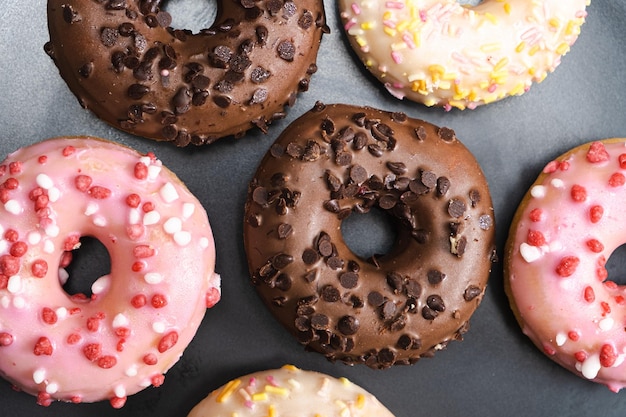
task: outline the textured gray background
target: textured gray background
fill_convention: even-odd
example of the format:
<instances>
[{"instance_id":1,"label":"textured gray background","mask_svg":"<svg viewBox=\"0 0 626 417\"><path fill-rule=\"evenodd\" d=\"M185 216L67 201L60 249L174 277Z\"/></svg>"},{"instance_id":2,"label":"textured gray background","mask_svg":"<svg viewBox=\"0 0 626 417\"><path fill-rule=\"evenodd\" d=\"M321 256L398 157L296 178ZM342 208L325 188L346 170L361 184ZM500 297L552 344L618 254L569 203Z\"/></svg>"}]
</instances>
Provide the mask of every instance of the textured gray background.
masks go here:
<instances>
[{"instance_id":1,"label":"textured gray background","mask_svg":"<svg viewBox=\"0 0 626 417\"><path fill-rule=\"evenodd\" d=\"M148 389L130 398L123 410L115 411L106 403L72 405L55 403L49 409L37 406L33 397L14 391L7 382L0 381L0 415L13 417L144 416L166 417L183 416L211 390L242 374L289 363L339 376L345 376L375 394L397 417L442 416L623 416L626 412L626 393L614 394L604 387L582 380L550 362L522 335L510 311L503 291L501 263L495 265L484 301L474 315L466 339L413 366L380 371L329 363L321 355L305 352L286 331L276 323L262 305L248 279L241 226L247 184L261 158L280 131L319 100L364 105L393 110L453 128L482 165L491 186L497 220L498 247L500 255L512 215L524 193L545 163L573 146L596 139L626 135L626 78L626 44L622 26L626 13L626 0L593 1L580 38L557 71L527 94L474 110L445 112L392 98L364 71L349 49L339 24L335 1L325 0L331 34L324 37L318 60L319 71L312 79L310 91L302 95L283 121L276 123L267 136L254 132L239 140L226 139L204 148L179 149L121 133L80 108L42 48L48 39L44 0L0 0L0 155L48 137L87 134L111 139L131 146L143 152L154 151L170 169L174 170L202 202L212 221L217 247L217 270L223 278L223 300L207 314L197 336L159 389ZM170 0L167 8L174 16L174 26L198 29L211 23L213 2L205 0ZM363 244L362 250L371 250L364 241L367 222L356 222L362 226L352 228L353 241ZM617 253L609 261L614 270L626 261L626 255ZM372 218L373 225L383 237L387 230ZM620 282L619 274L612 270L610 277Z\"/></svg>"}]
</instances>

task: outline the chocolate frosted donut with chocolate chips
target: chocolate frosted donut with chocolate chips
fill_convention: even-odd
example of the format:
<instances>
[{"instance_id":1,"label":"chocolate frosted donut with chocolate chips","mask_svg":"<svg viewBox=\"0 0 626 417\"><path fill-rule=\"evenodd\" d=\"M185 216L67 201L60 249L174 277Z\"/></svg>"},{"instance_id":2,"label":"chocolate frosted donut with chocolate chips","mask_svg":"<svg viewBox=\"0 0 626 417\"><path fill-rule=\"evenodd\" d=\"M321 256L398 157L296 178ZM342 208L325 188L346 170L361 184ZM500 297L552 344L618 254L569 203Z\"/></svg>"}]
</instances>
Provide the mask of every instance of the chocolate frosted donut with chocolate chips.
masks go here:
<instances>
[{"instance_id":1,"label":"chocolate frosted donut with chocolate chips","mask_svg":"<svg viewBox=\"0 0 626 417\"><path fill-rule=\"evenodd\" d=\"M250 183L245 210L244 232L245 244L252 281L265 303L278 320L294 334L300 343L333 361L338 360L351 364L363 363L373 368L387 368L395 364L410 364L445 347L450 340L460 340L468 328L468 321L482 299L495 253L493 208L487 182L476 160L451 129L410 118L402 113L390 113L371 108L317 103L314 108L290 125L270 148ZM373 209L383 210L393 221L397 230L393 248L384 255L363 259L355 254L344 241L341 230L342 220Z\"/></svg>"},{"instance_id":2,"label":"chocolate frosted donut with chocolate chips","mask_svg":"<svg viewBox=\"0 0 626 417\"><path fill-rule=\"evenodd\" d=\"M217 19L211 27L193 35L191 31L170 28L172 17L160 7L162 0L48 0L48 23L51 40L45 44L45 50L53 59L61 75L84 108L90 109L100 118L115 127L136 135L161 141L172 141L179 146L210 143L224 136L240 136L255 126L265 132L272 121L284 117L285 106L293 104L299 92L307 91L312 74L316 72L316 60L322 34L328 31L322 0L217 0Z\"/></svg>"}]
</instances>

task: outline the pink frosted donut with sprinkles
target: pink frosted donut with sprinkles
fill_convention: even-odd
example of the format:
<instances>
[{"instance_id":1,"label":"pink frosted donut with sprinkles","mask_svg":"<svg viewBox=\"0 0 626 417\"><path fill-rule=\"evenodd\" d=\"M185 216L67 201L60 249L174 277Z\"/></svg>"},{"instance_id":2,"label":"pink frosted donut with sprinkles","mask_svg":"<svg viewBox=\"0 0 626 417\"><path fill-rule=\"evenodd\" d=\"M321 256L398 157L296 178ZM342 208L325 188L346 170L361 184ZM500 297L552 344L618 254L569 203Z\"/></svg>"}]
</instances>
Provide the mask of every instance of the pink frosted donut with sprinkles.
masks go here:
<instances>
[{"instance_id":1,"label":"pink frosted donut with sprinkles","mask_svg":"<svg viewBox=\"0 0 626 417\"><path fill-rule=\"evenodd\" d=\"M453 0L339 0L341 16L349 42L368 70L383 83L389 92L400 99L406 98L430 106L440 106L447 110L473 108L511 96L517 96L526 92L534 82L540 82L560 64L562 56L568 52L576 40L587 15L586 8L591 0L485 0L476 6L462 5Z\"/></svg>"},{"instance_id":2,"label":"pink frosted donut with sprinkles","mask_svg":"<svg viewBox=\"0 0 626 417\"><path fill-rule=\"evenodd\" d=\"M108 141L86 137L50 139L21 149L10 155L0 166L0 374L17 388L36 396L38 404L46 406L57 400L76 403L109 400L114 408L122 407L129 396L149 386L160 386L164 380L164 373L175 364L195 334L206 310L220 300L220 277L214 272L215 252L213 236L205 210L179 179L152 154L142 155L131 149ZM69 278L66 269L83 236L95 237L107 248L111 262L110 273L96 279L91 288L92 294L67 294L61 285Z\"/></svg>"},{"instance_id":3,"label":"pink frosted donut with sprinkles","mask_svg":"<svg viewBox=\"0 0 626 417\"><path fill-rule=\"evenodd\" d=\"M623 218L626 205L626 139L609 139L583 145L568 152L548 164L525 196L514 217L506 247L505 262L505 287L515 315L524 333L551 359L579 376L605 385L615 393L626 385L626 286L617 284L608 277L606 263L612 253L626 241L626 223Z\"/></svg>"},{"instance_id":4,"label":"pink frosted donut with sprinkles","mask_svg":"<svg viewBox=\"0 0 626 417\"><path fill-rule=\"evenodd\" d=\"M188 417L222 416L243 417L271 417L288 416L311 417L394 417L394 415L369 392L343 377L337 378L317 372L302 370L292 365L286 365L279 369L256 372L230 381L210 394L192 409Z\"/></svg>"}]
</instances>

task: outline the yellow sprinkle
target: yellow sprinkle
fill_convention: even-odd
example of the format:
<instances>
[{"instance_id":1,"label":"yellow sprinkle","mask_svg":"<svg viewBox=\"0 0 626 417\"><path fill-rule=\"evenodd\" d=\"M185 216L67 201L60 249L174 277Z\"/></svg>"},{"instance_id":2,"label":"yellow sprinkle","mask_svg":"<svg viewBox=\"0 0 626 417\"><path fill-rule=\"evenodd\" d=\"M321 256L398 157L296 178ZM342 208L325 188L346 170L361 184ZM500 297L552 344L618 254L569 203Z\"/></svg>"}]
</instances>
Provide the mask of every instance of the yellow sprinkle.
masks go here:
<instances>
[{"instance_id":1,"label":"yellow sprinkle","mask_svg":"<svg viewBox=\"0 0 626 417\"><path fill-rule=\"evenodd\" d=\"M231 415L231 417L238 417L238 413L237 412L233 412Z\"/></svg>"},{"instance_id":2,"label":"yellow sprinkle","mask_svg":"<svg viewBox=\"0 0 626 417\"><path fill-rule=\"evenodd\" d=\"M524 93L524 83L520 82L511 90L509 94L513 96L518 95L520 95Z\"/></svg>"},{"instance_id":3,"label":"yellow sprinkle","mask_svg":"<svg viewBox=\"0 0 626 417\"><path fill-rule=\"evenodd\" d=\"M473 102L477 100L478 96L477 92L476 91L472 89L468 96L468 100Z\"/></svg>"},{"instance_id":4,"label":"yellow sprinkle","mask_svg":"<svg viewBox=\"0 0 626 417\"><path fill-rule=\"evenodd\" d=\"M529 56L533 56L539 51L540 47L538 45L534 45L528 52Z\"/></svg>"},{"instance_id":5,"label":"yellow sprinkle","mask_svg":"<svg viewBox=\"0 0 626 417\"><path fill-rule=\"evenodd\" d=\"M465 103L461 101L452 100L448 102L451 106L456 108L460 110L464 110L466 108Z\"/></svg>"},{"instance_id":6,"label":"yellow sprinkle","mask_svg":"<svg viewBox=\"0 0 626 417\"><path fill-rule=\"evenodd\" d=\"M414 32L413 35L413 40L416 47L419 47L421 43L421 39L420 32Z\"/></svg>"},{"instance_id":7,"label":"yellow sprinkle","mask_svg":"<svg viewBox=\"0 0 626 417\"><path fill-rule=\"evenodd\" d=\"M366 398L365 395L361 394L358 394L356 404L357 408L362 409L365 405Z\"/></svg>"},{"instance_id":8,"label":"yellow sprinkle","mask_svg":"<svg viewBox=\"0 0 626 417\"><path fill-rule=\"evenodd\" d=\"M390 11L386 11L383 15L383 20L387 20L391 19L392 15Z\"/></svg>"},{"instance_id":9,"label":"yellow sprinkle","mask_svg":"<svg viewBox=\"0 0 626 417\"><path fill-rule=\"evenodd\" d=\"M424 105L428 107L431 107L437 104L437 101L433 98L432 98L424 101Z\"/></svg>"},{"instance_id":10,"label":"yellow sprinkle","mask_svg":"<svg viewBox=\"0 0 626 417\"><path fill-rule=\"evenodd\" d=\"M482 89L487 89L490 85L489 81L484 80L479 83L479 87Z\"/></svg>"},{"instance_id":11,"label":"yellow sprinkle","mask_svg":"<svg viewBox=\"0 0 626 417\"><path fill-rule=\"evenodd\" d=\"M557 47L556 52L561 55L563 55L567 53L570 49L570 48L569 44L565 43L562 43Z\"/></svg>"},{"instance_id":12,"label":"yellow sprinkle","mask_svg":"<svg viewBox=\"0 0 626 417\"><path fill-rule=\"evenodd\" d=\"M276 417L276 412L275 407L274 405L270 405L268 409L268 417Z\"/></svg>"},{"instance_id":13,"label":"yellow sprinkle","mask_svg":"<svg viewBox=\"0 0 626 417\"><path fill-rule=\"evenodd\" d=\"M481 45L480 47L481 51L486 53L491 52L493 52L501 49L501 43L497 42L493 42L495 43L490 43Z\"/></svg>"},{"instance_id":14,"label":"yellow sprinkle","mask_svg":"<svg viewBox=\"0 0 626 417\"><path fill-rule=\"evenodd\" d=\"M566 26L565 33L567 35L572 35L574 32L574 28L576 27L576 23L572 20L569 20Z\"/></svg>"},{"instance_id":15,"label":"yellow sprinkle","mask_svg":"<svg viewBox=\"0 0 626 417\"><path fill-rule=\"evenodd\" d=\"M451 82L449 81L440 81L438 88L442 89L443 90L449 90L451 87Z\"/></svg>"},{"instance_id":16,"label":"yellow sprinkle","mask_svg":"<svg viewBox=\"0 0 626 417\"><path fill-rule=\"evenodd\" d=\"M282 368L290 371L299 371L299 368L295 366L290 364L287 364L282 367Z\"/></svg>"},{"instance_id":17,"label":"yellow sprinkle","mask_svg":"<svg viewBox=\"0 0 626 417\"><path fill-rule=\"evenodd\" d=\"M361 28L365 30L367 30L371 29L375 27L375 23L370 21L371 22L364 22L361 24Z\"/></svg>"},{"instance_id":18,"label":"yellow sprinkle","mask_svg":"<svg viewBox=\"0 0 626 417\"><path fill-rule=\"evenodd\" d=\"M383 29L383 30L387 35L392 36L392 37L396 35L397 31L395 29L385 26Z\"/></svg>"},{"instance_id":19,"label":"yellow sprinkle","mask_svg":"<svg viewBox=\"0 0 626 417\"><path fill-rule=\"evenodd\" d=\"M529 75L534 76L536 72L536 68L534 67L530 67L528 71Z\"/></svg>"},{"instance_id":20,"label":"yellow sprinkle","mask_svg":"<svg viewBox=\"0 0 626 417\"><path fill-rule=\"evenodd\" d=\"M268 394L265 392L260 392L252 394L252 400L256 402L267 401L268 399Z\"/></svg>"},{"instance_id":21,"label":"yellow sprinkle","mask_svg":"<svg viewBox=\"0 0 626 417\"><path fill-rule=\"evenodd\" d=\"M216 400L219 404L227 400L237 387L240 385L241 381L240 379L236 379L227 383L226 385L219 395L217 396Z\"/></svg>"},{"instance_id":22,"label":"yellow sprinkle","mask_svg":"<svg viewBox=\"0 0 626 417\"><path fill-rule=\"evenodd\" d=\"M502 57L494 67L494 71L497 72L503 69L509 63L509 59L506 57Z\"/></svg>"},{"instance_id":23,"label":"yellow sprinkle","mask_svg":"<svg viewBox=\"0 0 626 417\"><path fill-rule=\"evenodd\" d=\"M505 84L508 78L508 73L504 72L501 72L497 73L493 73L492 75L492 79L496 84L500 85Z\"/></svg>"},{"instance_id":24,"label":"yellow sprinkle","mask_svg":"<svg viewBox=\"0 0 626 417\"><path fill-rule=\"evenodd\" d=\"M344 377L340 377L339 379L342 384L346 385L350 385L350 381L346 378Z\"/></svg>"},{"instance_id":25,"label":"yellow sprinkle","mask_svg":"<svg viewBox=\"0 0 626 417\"><path fill-rule=\"evenodd\" d=\"M498 23L497 18L496 16L488 12L484 14L485 18L489 20L489 21L495 25Z\"/></svg>"},{"instance_id":26,"label":"yellow sprinkle","mask_svg":"<svg viewBox=\"0 0 626 417\"><path fill-rule=\"evenodd\" d=\"M511 11L511 7L510 3L505 3L503 7L504 7L504 9L505 13L510 15Z\"/></svg>"},{"instance_id":27,"label":"yellow sprinkle","mask_svg":"<svg viewBox=\"0 0 626 417\"><path fill-rule=\"evenodd\" d=\"M360 47L364 47L367 46L367 41L363 38L359 36L357 36L354 38L356 42Z\"/></svg>"},{"instance_id":28,"label":"yellow sprinkle","mask_svg":"<svg viewBox=\"0 0 626 417\"><path fill-rule=\"evenodd\" d=\"M560 27L561 23L559 19L557 18L552 18L548 21L551 27L556 28Z\"/></svg>"},{"instance_id":29,"label":"yellow sprinkle","mask_svg":"<svg viewBox=\"0 0 626 417\"><path fill-rule=\"evenodd\" d=\"M448 72L447 72L443 74L442 77L443 80L452 81L456 80L458 77L456 73Z\"/></svg>"},{"instance_id":30,"label":"yellow sprinkle","mask_svg":"<svg viewBox=\"0 0 626 417\"><path fill-rule=\"evenodd\" d=\"M265 387L265 391L272 394L277 394L282 396L286 396L289 394L289 390L285 388L281 387L277 387L272 385L266 385Z\"/></svg>"},{"instance_id":31,"label":"yellow sprinkle","mask_svg":"<svg viewBox=\"0 0 626 417\"><path fill-rule=\"evenodd\" d=\"M397 30L401 32L405 30L409 25L410 22L406 20L403 20L397 24Z\"/></svg>"},{"instance_id":32,"label":"yellow sprinkle","mask_svg":"<svg viewBox=\"0 0 626 417\"><path fill-rule=\"evenodd\" d=\"M523 41L517 45L517 46L515 50L519 53L523 51L526 45L527 44Z\"/></svg>"}]
</instances>

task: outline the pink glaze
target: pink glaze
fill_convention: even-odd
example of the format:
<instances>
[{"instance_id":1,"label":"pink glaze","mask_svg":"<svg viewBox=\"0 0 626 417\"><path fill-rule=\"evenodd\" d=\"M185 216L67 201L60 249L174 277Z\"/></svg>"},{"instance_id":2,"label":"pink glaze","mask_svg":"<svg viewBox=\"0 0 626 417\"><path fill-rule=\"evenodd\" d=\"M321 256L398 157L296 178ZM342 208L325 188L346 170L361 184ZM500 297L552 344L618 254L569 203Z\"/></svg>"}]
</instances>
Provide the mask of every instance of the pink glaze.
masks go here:
<instances>
[{"instance_id":1,"label":"pink glaze","mask_svg":"<svg viewBox=\"0 0 626 417\"><path fill-rule=\"evenodd\" d=\"M10 155L0 167L0 374L24 391L36 395L40 404L48 405L55 399L74 402L92 402L108 399L115 408L123 406L127 397L151 385L158 386L163 383L164 373L175 364L195 333L207 309L220 299L220 278L214 273L215 253L213 237L206 213L198 201L178 179L151 154L144 156L126 147L93 138L57 138L26 147ZM94 236L107 248L111 261L111 273L94 281L92 298L68 295L59 284L67 278L65 268L71 259L70 250L78 248L80 236Z\"/></svg>"},{"instance_id":2,"label":"pink glaze","mask_svg":"<svg viewBox=\"0 0 626 417\"><path fill-rule=\"evenodd\" d=\"M626 219L623 211L626 206L626 139L614 139L584 145L549 163L530 190L517 212L509 238L506 263L509 295L525 334L552 359L579 376L606 385L613 391L617 392L626 385L626 287L607 279L606 261L614 250L626 242Z\"/></svg>"}]
</instances>

